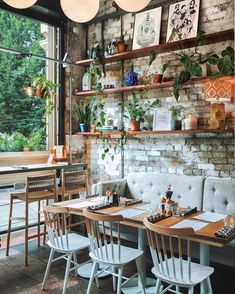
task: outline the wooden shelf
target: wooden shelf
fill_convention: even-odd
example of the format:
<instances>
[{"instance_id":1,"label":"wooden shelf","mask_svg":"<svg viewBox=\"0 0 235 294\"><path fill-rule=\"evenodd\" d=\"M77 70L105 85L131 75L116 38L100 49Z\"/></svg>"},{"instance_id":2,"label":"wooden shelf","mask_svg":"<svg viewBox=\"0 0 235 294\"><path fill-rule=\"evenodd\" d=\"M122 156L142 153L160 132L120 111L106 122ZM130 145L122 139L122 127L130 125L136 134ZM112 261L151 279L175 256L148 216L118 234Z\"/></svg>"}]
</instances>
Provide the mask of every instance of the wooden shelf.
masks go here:
<instances>
[{"instance_id":1,"label":"wooden shelf","mask_svg":"<svg viewBox=\"0 0 235 294\"><path fill-rule=\"evenodd\" d=\"M171 130L163 131L153 131L149 130L143 131L131 131L126 133L126 135L153 135L172 134L191 134L210 133L232 133L235 131L232 129L196 129L192 130L177 130L169 131ZM107 136L120 135L123 133L119 131L114 131L110 132L78 132L73 135L92 136L98 136L103 135Z\"/></svg>"},{"instance_id":2,"label":"wooden shelf","mask_svg":"<svg viewBox=\"0 0 235 294\"><path fill-rule=\"evenodd\" d=\"M103 90L100 94L98 92L98 94L94 91L88 91L78 92L73 96L83 97L88 96L101 95L115 94L122 93L126 93L136 91L142 91L145 89L150 89L148 90L155 89L159 89L173 87L174 85L174 81L172 80L173 81L163 82L158 84L146 85L139 85L127 87L123 87L117 88L107 89ZM203 83L209 80L209 77L201 77L197 78L193 78L189 81L183 84L186 85L191 85L199 83Z\"/></svg>"},{"instance_id":3,"label":"wooden shelf","mask_svg":"<svg viewBox=\"0 0 235 294\"><path fill-rule=\"evenodd\" d=\"M187 48L195 47L195 46L197 42L197 38L192 38L184 40L168 43L162 44L149 47L138 49L112 55L105 58L105 63L110 63L123 60L132 59L141 57L148 56L152 50L156 50L157 53L163 53L182 49L182 47L186 49ZM210 34L205 35L205 43L208 44L225 41L232 40L234 40L234 32L231 28L231 30L228 30ZM84 60L81 60L76 62L77 65L83 66L87 66L94 60L92 59L88 59Z\"/></svg>"}]
</instances>

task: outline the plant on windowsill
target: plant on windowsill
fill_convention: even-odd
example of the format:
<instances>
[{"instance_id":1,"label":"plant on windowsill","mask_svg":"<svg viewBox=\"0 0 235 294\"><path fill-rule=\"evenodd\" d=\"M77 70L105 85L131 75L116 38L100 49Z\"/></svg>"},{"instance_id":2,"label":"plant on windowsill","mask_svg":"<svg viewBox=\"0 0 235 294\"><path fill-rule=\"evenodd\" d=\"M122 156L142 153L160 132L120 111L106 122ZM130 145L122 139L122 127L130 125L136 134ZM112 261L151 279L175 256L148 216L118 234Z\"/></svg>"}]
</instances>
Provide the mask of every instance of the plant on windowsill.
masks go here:
<instances>
[{"instance_id":1,"label":"plant on windowsill","mask_svg":"<svg viewBox=\"0 0 235 294\"><path fill-rule=\"evenodd\" d=\"M144 121L146 113L146 112L155 107L159 107L161 103L159 102L161 101L157 100L151 103L147 100L147 102L145 103L141 103L141 99L137 97L136 93L132 91L132 95L133 99L128 101L127 102L125 105L128 115L124 115L124 118L126 118L130 120L130 127L131 131L139 131L140 129L140 123Z\"/></svg>"}]
</instances>

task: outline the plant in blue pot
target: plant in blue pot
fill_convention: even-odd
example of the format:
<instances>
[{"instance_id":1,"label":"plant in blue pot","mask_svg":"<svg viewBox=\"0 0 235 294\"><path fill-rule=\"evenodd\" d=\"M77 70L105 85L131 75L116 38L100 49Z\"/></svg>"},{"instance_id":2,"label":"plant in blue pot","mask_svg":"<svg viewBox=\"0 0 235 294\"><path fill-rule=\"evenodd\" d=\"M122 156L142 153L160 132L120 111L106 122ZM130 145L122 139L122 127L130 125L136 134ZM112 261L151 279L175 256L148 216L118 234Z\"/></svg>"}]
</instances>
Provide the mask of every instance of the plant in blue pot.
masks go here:
<instances>
[{"instance_id":1,"label":"plant in blue pot","mask_svg":"<svg viewBox=\"0 0 235 294\"><path fill-rule=\"evenodd\" d=\"M81 132L85 132L89 131L89 125L91 113L91 109L89 104L86 104L82 105L78 105L76 109L74 110L76 111Z\"/></svg>"},{"instance_id":2,"label":"plant in blue pot","mask_svg":"<svg viewBox=\"0 0 235 294\"><path fill-rule=\"evenodd\" d=\"M169 109L172 113L171 126L171 130L181 130L182 128L182 119L180 119L182 114L183 107L180 105L171 105L171 107Z\"/></svg>"},{"instance_id":3,"label":"plant in blue pot","mask_svg":"<svg viewBox=\"0 0 235 294\"><path fill-rule=\"evenodd\" d=\"M138 81L138 75L135 71L134 73L133 65L131 65L126 75L125 76L125 85L128 86L132 86L137 85Z\"/></svg>"}]
</instances>

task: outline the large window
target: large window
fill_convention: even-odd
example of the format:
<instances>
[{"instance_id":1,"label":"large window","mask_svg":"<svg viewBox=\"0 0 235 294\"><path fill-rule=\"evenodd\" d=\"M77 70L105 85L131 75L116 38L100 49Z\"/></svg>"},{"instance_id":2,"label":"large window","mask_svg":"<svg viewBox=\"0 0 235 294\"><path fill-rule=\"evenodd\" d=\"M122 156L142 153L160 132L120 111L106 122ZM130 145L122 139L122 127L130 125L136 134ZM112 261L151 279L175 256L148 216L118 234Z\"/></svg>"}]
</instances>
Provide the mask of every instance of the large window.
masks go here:
<instances>
[{"instance_id":1,"label":"large window","mask_svg":"<svg viewBox=\"0 0 235 294\"><path fill-rule=\"evenodd\" d=\"M31 96L27 95L26 90L28 86L33 86L33 82L37 76L44 76L54 82L56 79L56 65L34 57L35 55L47 57L57 58L56 45L56 29L52 27L31 19L26 18L6 12L0 10L0 76L0 152L17 152L25 150L34 151L43 151L47 150L54 144L55 116L55 108L50 106L55 104L55 96L50 102L48 99L37 97L36 93ZM2 47L10 49L3 51ZM21 52L24 54L17 54ZM17 52L11 52L12 50Z\"/></svg>"}]
</instances>

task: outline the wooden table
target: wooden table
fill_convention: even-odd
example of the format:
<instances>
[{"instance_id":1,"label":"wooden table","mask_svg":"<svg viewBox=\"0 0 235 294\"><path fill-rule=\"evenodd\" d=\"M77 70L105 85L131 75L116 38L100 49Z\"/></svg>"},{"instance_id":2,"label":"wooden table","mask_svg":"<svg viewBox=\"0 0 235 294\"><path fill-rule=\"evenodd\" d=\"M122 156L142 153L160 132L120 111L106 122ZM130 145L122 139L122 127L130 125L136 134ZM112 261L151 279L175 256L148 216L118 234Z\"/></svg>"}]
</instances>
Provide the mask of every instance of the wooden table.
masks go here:
<instances>
[{"instance_id":1,"label":"wooden table","mask_svg":"<svg viewBox=\"0 0 235 294\"><path fill-rule=\"evenodd\" d=\"M65 169L76 167L86 168L86 164L81 163L69 164L65 162L66 163L48 164L42 164L26 165L6 166L1 166L0 169L0 175L12 174L19 173L31 172L40 171L54 170Z\"/></svg>"},{"instance_id":2,"label":"wooden table","mask_svg":"<svg viewBox=\"0 0 235 294\"><path fill-rule=\"evenodd\" d=\"M224 220L217 221L219 222L210 223L201 229L196 231L194 237L191 239L194 241L200 243L200 263L204 265L209 265L209 246L222 247L235 238L233 237L229 238L225 240L215 236L215 232L222 228L224 225ZM123 224L128 226L133 227L138 229L138 249L145 251L146 243L146 239L145 228L143 224L143 219L148 216L149 212L144 210L143 213L131 218L124 218ZM82 211L85 206L80 206L83 201L77 199L73 199L75 200L66 201L55 204L61 207L68 207L71 214L82 215ZM189 216L181 217L170 217L160 221L158 224L166 227L170 227L176 224L185 219L191 219L197 215L201 214L202 210L196 213ZM99 213L110 214L121 212L125 209L141 209L140 206L144 204L138 204L128 207L113 207L100 210L99 209ZM207 288L205 283L201 283L201 294L208 293ZM132 290L123 291L125 293L137 293L137 288L136 287ZM146 273L145 262L143 262L143 270L146 278ZM96 197L85 200L88 201L97 201ZM148 291L145 293L153 293L151 288L150 292ZM142 258L145 259L145 254Z\"/></svg>"}]
</instances>

